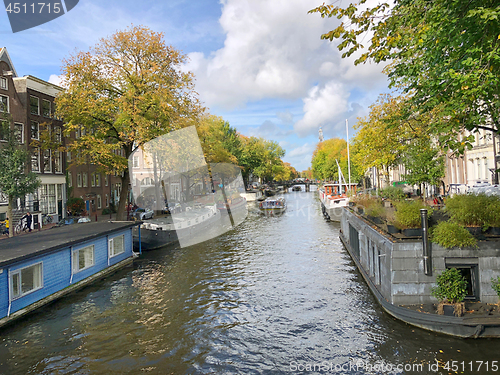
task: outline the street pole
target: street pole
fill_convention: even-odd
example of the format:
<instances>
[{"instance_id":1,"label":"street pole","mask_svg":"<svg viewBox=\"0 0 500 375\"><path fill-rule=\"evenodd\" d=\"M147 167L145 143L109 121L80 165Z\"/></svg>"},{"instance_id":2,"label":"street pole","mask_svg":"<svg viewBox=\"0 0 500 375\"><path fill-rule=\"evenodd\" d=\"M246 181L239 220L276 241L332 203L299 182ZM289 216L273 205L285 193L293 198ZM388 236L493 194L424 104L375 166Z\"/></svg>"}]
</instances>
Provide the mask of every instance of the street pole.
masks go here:
<instances>
[{"instance_id":1,"label":"street pole","mask_svg":"<svg viewBox=\"0 0 500 375\"><path fill-rule=\"evenodd\" d=\"M346 126L347 144L347 148L348 164L348 168L349 188L349 192L351 189L351 176L350 161L349 144L348 126L348 121L346 118Z\"/></svg>"}]
</instances>

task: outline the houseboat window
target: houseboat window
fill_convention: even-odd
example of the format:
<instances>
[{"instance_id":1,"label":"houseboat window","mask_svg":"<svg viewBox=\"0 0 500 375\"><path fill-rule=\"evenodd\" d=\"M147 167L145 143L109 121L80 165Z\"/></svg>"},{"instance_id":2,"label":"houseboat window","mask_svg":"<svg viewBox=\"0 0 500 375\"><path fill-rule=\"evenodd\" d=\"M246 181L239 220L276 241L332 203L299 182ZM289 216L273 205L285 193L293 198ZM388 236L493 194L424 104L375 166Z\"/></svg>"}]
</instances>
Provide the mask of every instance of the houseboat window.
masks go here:
<instances>
[{"instance_id":1,"label":"houseboat window","mask_svg":"<svg viewBox=\"0 0 500 375\"><path fill-rule=\"evenodd\" d=\"M76 273L80 271L88 268L94 265L94 245L90 245L81 249L75 250L73 252L73 273Z\"/></svg>"},{"instance_id":2,"label":"houseboat window","mask_svg":"<svg viewBox=\"0 0 500 375\"><path fill-rule=\"evenodd\" d=\"M477 301L480 299L479 282L478 264L452 264L446 264L446 268L456 268L461 274L467 282L467 294L465 297L465 301Z\"/></svg>"},{"instance_id":3,"label":"houseboat window","mask_svg":"<svg viewBox=\"0 0 500 375\"><path fill-rule=\"evenodd\" d=\"M124 252L125 251L124 242L124 235L121 235L116 237L109 239L109 244L108 248L109 256L110 258L120 254Z\"/></svg>"},{"instance_id":4,"label":"houseboat window","mask_svg":"<svg viewBox=\"0 0 500 375\"><path fill-rule=\"evenodd\" d=\"M11 273L11 299L16 299L41 288L42 288L42 263L38 263L31 266L26 267L15 271Z\"/></svg>"}]
</instances>

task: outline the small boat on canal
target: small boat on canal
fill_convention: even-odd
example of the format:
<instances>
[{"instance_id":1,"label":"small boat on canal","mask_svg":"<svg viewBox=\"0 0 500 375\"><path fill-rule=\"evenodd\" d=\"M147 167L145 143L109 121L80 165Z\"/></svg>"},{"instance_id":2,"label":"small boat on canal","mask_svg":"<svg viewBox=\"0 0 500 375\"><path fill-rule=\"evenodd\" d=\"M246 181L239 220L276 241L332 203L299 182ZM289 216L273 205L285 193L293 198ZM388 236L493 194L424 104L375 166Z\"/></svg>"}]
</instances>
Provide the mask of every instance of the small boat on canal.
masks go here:
<instances>
[{"instance_id":1,"label":"small boat on canal","mask_svg":"<svg viewBox=\"0 0 500 375\"><path fill-rule=\"evenodd\" d=\"M285 211L286 209L286 202L284 198L280 197L278 198L268 198L265 200L259 203L259 209L263 212L267 214L268 213L281 213Z\"/></svg>"},{"instance_id":2,"label":"small boat on canal","mask_svg":"<svg viewBox=\"0 0 500 375\"><path fill-rule=\"evenodd\" d=\"M203 241L203 239L197 240L205 231L209 226L214 226L221 222L221 211L214 205L207 205L195 204L194 207L188 207L185 212L177 213L146 221L142 223L139 230L134 230L134 247L139 249L139 243L142 250L151 250L179 242L182 246L192 242L194 243Z\"/></svg>"}]
</instances>

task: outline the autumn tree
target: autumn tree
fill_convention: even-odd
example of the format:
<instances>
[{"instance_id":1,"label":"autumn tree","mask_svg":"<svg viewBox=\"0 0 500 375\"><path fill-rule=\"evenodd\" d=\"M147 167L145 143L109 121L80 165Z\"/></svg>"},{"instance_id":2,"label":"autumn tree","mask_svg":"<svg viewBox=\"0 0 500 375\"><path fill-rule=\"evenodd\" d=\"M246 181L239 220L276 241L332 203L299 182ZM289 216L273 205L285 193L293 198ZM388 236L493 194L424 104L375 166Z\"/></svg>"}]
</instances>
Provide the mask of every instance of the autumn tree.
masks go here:
<instances>
[{"instance_id":1,"label":"autumn tree","mask_svg":"<svg viewBox=\"0 0 500 375\"><path fill-rule=\"evenodd\" d=\"M332 138L319 143L314 151L311 163L312 165L312 173L315 178L326 180L340 180L337 163L338 162L345 179L348 181L348 168L347 143L344 139L336 138ZM353 161L353 153L351 153L351 181L358 181L361 176L360 170Z\"/></svg>"},{"instance_id":2,"label":"autumn tree","mask_svg":"<svg viewBox=\"0 0 500 375\"><path fill-rule=\"evenodd\" d=\"M6 196L8 201L8 207L7 216L10 220L10 228L9 235L11 238L14 234L14 229L15 225L12 221L13 215L14 203L17 198L23 198L28 194L35 192L41 183L37 175L32 172L27 172L30 159L29 152L19 144L18 137L9 118L0 120L0 138L3 142L0 148L0 192Z\"/></svg>"},{"instance_id":3,"label":"autumn tree","mask_svg":"<svg viewBox=\"0 0 500 375\"><path fill-rule=\"evenodd\" d=\"M354 161L365 169L375 167L382 172L386 183L389 183L389 174L390 170L400 165L405 167L404 179L411 184L429 183L435 185L444 177L444 160L442 156L446 146L439 142L439 138L434 136L428 124L432 122L433 118L442 115L437 106L432 112L422 114L412 105L409 97L404 96L394 97L386 94L380 96L376 103L370 107L369 117L359 119L354 128L358 130L354 140ZM458 139L452 128L441 135ZM408 107L412 114L408 116Z\"/></svg>"},{"instance_id":4,"label":"autumn tree","mask_svg":"<svg viewBox=\"0 0 500 375\"><path fill-rule=\"evenodd\" d=\"M345 57L357 54L356 64L372 61L377 63L386 61L390 62L386 69L391 85L412 94L411 100L421 113L432 112L436 106L440 106L441 116L434 116L429 126L434 133L439 135L453 127L456 131L482 129L498 133L500 126L500 11L498 0L479 0L461 1L438 0L434 1L418 0L396 0L391 4L382 1L372 7L366 7L367 0L362 0L344 7L324 4L310 11L320 13L322 17L335 17L341 20L338 27L322 35L323 39L339 41L338 47ZM461 147L461 141L448 144L451 148ZM366 40L367 46L362 45Z\"/></svg>"},{"instance_id":5,"label":"autumn tree","mask_svg":"<svg viewBox=\"0 0 500 375\"><path fill-rule=\"evenodd\" d=\"M87 52L78 52L63 61L62 78L66 90L56 98L57 112L66 120L65 133L68 137L73 132L78 132L79 136L68 146L77 159L76 163L83 164L89 162L96 165L99 171L106 173L119 172L122 176L122 187L117 216L119 220L125 219L125 207L130 179L127 160L132 153L147 142L170 131L178 129L194 124L201 109L195 94L192 74L183 71L182 66L186 61L186 56L164 42L162 33L157 33L143 26L134 26L103 39Z\"/></svg>"}]
</instances>

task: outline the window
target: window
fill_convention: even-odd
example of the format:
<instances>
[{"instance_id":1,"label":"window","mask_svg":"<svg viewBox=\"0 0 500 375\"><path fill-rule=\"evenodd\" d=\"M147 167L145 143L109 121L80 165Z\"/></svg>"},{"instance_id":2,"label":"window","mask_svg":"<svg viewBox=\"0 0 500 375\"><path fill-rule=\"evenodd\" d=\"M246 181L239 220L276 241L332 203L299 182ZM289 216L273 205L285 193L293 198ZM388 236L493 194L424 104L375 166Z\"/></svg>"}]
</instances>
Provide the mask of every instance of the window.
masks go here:
<instances>
[{"instance_id":1,"label":"window","mask_svg":"<svg viewBox=\"0 0 500 375\"><path fill-rule=\"evenodd\" d=\"M133 168L139 168L139 157L137 156L133 156Z\"/></svg>"},{"instance_id":2,"label":"window","mask_svg":"<svg viewBox=\"0 0 500 375\"><path fill-rule=\"evenodd\" d=\"M96 175L97 174L93 173L91 175L91 186L94 187L96 186Z\"/></svg>"},{"instance_id":3,"label":"window","mask_svg":"<svg viewBox=\"0 0 500 375\"><path fill-rule=\"evenodd\" d=\"M88 268L92 267L94 264L94 245L90 245L81 249L73 251L72 256L72 265L73 273L76 273Z\"/></svg>"},{"instance_id":4,"label":"window","mask_svg":"<svg viewBox=\"0 0 500 375\"><path fill-rule=\"evenodd\" d=\"M122 235L109 239L109 244L108 248L109 256L110 258L120 254L124 252L125 251L124 244L124 235Z\"/></svg>"},{"instance_id":5,"label":"window","mask_svg":"<svg viewBox=\"0 0 500 375\"><path fill-rule=\"evenodd\" d=\"M100 173L96 173L95 176L95 183L96 185L94 186L99 187L101 186L100 177Z\"/></svg>"},{"instance_id":6,"label":"window","mask_svg":"<svg viewBox=\"0 0 500 375\"><path fill-rule=\"evenodd\" d=\"M0 77L0 88L6 90L8 90L8 80L4 77Z\"/></svg>"},{"instance_id":7,"label":"window","mask_svg":"<svg viewBox=\"0 0 500 375\"><path fill-rule=\"evenodd\" d=\"M56 126L55 128L54 126L54 132L55 140L59 143L63 142L62 141L62 132L61 127Z\"/></svg>"},{"instance_id":8,"label":"window","mask_svg":"<svg viewBox=\"0 0 500 375\"><path fill-rule=\"evenodd\" d=\"M31 164L31 168L33 172L40 172L40 153L38 148L34 148L32 149Z\"/></svg>"},{"instance_id":9,"label":"window","mask_svg":"<svg viewBox=\"0 0 500 375\"><path fill-rule=\"evenodd\" d=\"M83 174L79 173L77 175L77 187L82 187L82 175Z\"/></svg>"},{"instance_id":10,"label":"window","mask_svg":"<svg viewBox=\"0 0 500 375\"><path fill-rule=\"evenodd\" d=\"M0 121L0 141L7 141L8 134L9 130L7 121L1 120Z\"/></svg>"},{"instance_id":11,"label":"window","mask_svg":"<svg viewBox=\"0 0 500 375\"><path fill-rule=\"evenodd\" d=\"M42 100L42 116L50 118L51 116L51 105L50 101L46 100Z\"/></svg>"},{"instance_id":12,"label":"window","mask_svg":"<svg viewBox=\"0 0 500 375\"><path fill-rule=\"evenodd\" d=\"M24 124L20 123L16 123L14 124L15 130L15 134L19 143L20 144L24 144Z\"/></svg>"},{"instance_id":13,"label":"window","mask_svg":"<svg viewBox=\"0 0 500 375\"><path fill-rule=\"evenodd\" d=\"M48 173L52 172L52 155L51 150L45 150L44 153L44 173Z\"/></svg>"},{"instance_id":14,"label":"window","mask_svg":"<svg viewBox=\"0 0 500 375\"><path fill-rule=\"evenodd\" d=\"M100 209L102 208L102 200L101 195L97 195L97 208Z\"/></svg>"},{"instance_id":15,"label":"window","mask_svg":"<svg viewBox=\"0 0 500 375\"><path fill-rule=\"evenodd\" d=\"M48 214L52 214L56 213L56 207L57 209L56 200L56 184L42 184L39 190L39 194L41 210L44 213Z\"/></svg>"},{"instance_id":16,"label":"window","mask_svg":"<svg viewBox=\"0 0 500 375\"><path fill-rule=\"evenodd\" d=\"M39 109L39 99L38 97L30 96L30 113L34 115L38 115L40 114Z\"/></svg>"},{"instance_id":17,"label":"window","mask_svg":"<svg viewBox=\"0 0 500 375\"><path fill-rule=\"evenodd\" d=\"M6 96L0 95L0 112L9 112L9 98Z\"/></svg>"},{"instance_id":18,"label":"window","mask_svg":"<svg viewBox=\"0 0 500 375\"><path fill-rule=\"evenodd\" d=\"M72 172L70 171L68 171L68 186L71 187L73 186L72 177Z\"/></svg>"},{"instance_id":19,"label":"window","mask_svg":"<svg viewBox=\"0 0 500 375\"><path fill-rule=\"evenodd\" d=\"M54 172L57 173L62 173L62 152L56 151L54 154Z\"/></svg>"},{"instance_id":20,"label":"window","mask_svg":"<svg viewBox=\"0 0 500 375\"><path fill-rule=\"evenodd\" d=\"M82 175L83 179L83 187L88 187L88 175L87 173L83 173Z\"/></svg>"},{"instance_id":21,"label":"window","mask_svg":"<svg viewBox=\"0 0 500 375\"><path fill-rule=\"evenodd\" d=\"M105 194L105 207L109 207L109 199L108 194Z\"/></svg>"},{"instance_id":22,"label":"window","mask_svg":"<svg viewBox=\"0 0 500 375\"><path fill-rule=\"evenodd\" d=\"M42 263L38 263L31 266L25 267L21 269L11 272L10 277L11 299L19 298L27 294L39 289L43 288L42 277Z\"/></svg>"},{"instance_id":23,"label":"window","mask_svg":"<svg viewBox=\"0 0 500 375\"><path fill-rule=\"evenodd\" d=\"M31 138L34 139L38 140L39 138L39 126L38 122L32 121L31 122Z\"/></svg>"},{"instance_id":24,"label":"window","mask_svg":"<svg viewBox=\"0 0 500 375\"><path fill-rule=\"evenodd\" d=\"M104 178L105 186L108 186L108 175L106 174Z\"/></svg>"},{"instance_id":25,"label":"window","mask_svg":"<svg viewBox=\"0 0 500 375\"><path fill-rule=\"evenodd\" d=\"M68 151L67 154L67 161L68 163L71 162L71 158L72 156L70 151Z\"/></svg>"}]
</instances>

